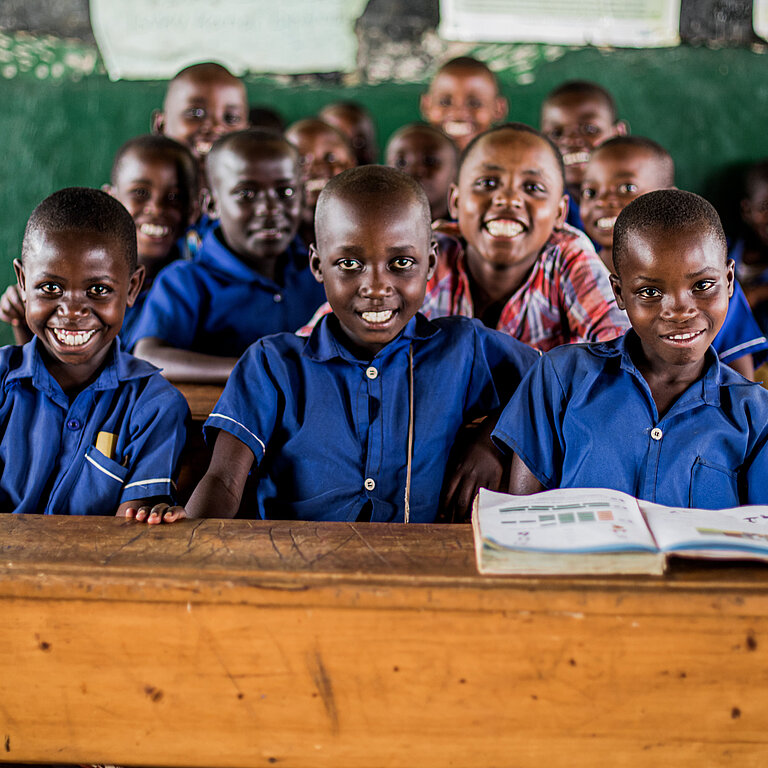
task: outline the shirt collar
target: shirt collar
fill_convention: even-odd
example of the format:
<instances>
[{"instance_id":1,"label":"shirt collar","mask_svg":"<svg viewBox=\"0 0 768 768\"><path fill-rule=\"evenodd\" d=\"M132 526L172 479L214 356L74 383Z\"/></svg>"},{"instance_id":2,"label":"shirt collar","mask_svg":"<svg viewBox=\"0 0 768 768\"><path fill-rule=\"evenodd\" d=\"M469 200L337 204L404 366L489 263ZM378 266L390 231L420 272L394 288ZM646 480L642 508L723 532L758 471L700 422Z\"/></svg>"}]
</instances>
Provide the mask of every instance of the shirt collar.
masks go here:
<instances>
[{"instance_id":1,"label":"shirt collar","mask_svg":"<svg viewBox=\"0 0 768 768\"><path fill-rule=\"evenodd\" d=\"M354 364L366 364L370 361L358 359L339 341L340 330L337 317L330 313L323 316L314 328L304 347L302 354L307 358L320 362L325 362L335 358L340 358ZM374 359L380 359L414 340L430 338L440 331L440 328L420 313L416 313L408 322L400 334L382 349Z\"/></svg>"},{"instance_id":2,"label":"shirt collar","mask_svg":"<svg viewBox=\"0 0 768 768\"><path fill-rule=\"evenodd\" d=\"M270 286L278 289L278 285L247 265L225 245L221 236L221 227L217 225L208 230L204 236L198 257L198 261L210 269L235 280L243 280L251 283L255 282ZM297 235L289 245L285 252L278 257L278 267L277 274L278 280L285 279L284 273L289 270L296 270L307 264L307 249Z\"/></svg>"}]
</instances>

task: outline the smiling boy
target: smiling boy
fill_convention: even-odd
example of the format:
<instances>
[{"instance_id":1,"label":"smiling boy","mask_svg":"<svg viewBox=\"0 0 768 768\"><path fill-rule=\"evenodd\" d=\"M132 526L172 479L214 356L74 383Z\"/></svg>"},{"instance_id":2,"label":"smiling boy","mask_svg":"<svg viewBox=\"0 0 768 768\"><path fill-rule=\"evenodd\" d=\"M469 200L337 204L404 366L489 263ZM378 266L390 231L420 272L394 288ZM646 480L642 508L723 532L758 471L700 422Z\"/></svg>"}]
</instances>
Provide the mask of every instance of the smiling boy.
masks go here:
<instances>
[{"instance_id":1,"label":"smiling boy","mask_svg":"<svg viewBox=\"0 0 768 768\"><path fill-rule=\"evenodd\" d=\"M724 320L733 286L733 262L727 258L726 240L716 211L700 196L677 190L661 190L638 197L619 214L614 233L615 274L611 279L618 302L626 311L633 327L625 336L608 343L572 346L551 351L539 361L506 407L493 435L500 447L513 452L510 491L525 494L558 487L606 487L660 504L713 509L768 502L768 392L722 365L710 345Z\"/></svg>"},{"instance_id":2,"label":"smiling boy","mask_svg":"<svg viewBox=\"0 0 768 768\"><path fill-rule=\"evenodd\" d=\"M564 224L568 203L564 188L563 167L557 148L536 130L524 124L510 123L481 134L463 153L458 182L451 190L449 208L458 221L463 243L446 237L440 240L440 261L427 289L423 312L431 318L454 314L476 317L485 323L543 351L568 342L613 339L627 329L627 319L618 308L611 291L607 272L585 236Z\"/></svg>"},{"instance_id":3,"label":"smiling boy","mask_svg":"<svg viewBox=\"0 0 768 768\"><path fill-rule=\"evenodd\" d=\"M219 213L218 224L206 233L196 261L170 264L158 277L149 294L136 329L136 354L163 368L165 376L174 381L224 382L240 354L253 342L267 334L296 329L309 318L324 296L309 270L306 251L296 236L302 201L297 150L285 140L257 130L247 130L226 135L215 144L207 159L212 195Z\"/></svg>"},{"instance_id":4,"label":"smiling boy","mask_svg":"<svg viewBox=\"0 0 768 768\"><path fill-rule=\"evenodd\" d=\"M355 521L433 522L437 514L448 454L462 425L493 412L503 404L537 356L533 350L468 318L444 318L431 323L418 312L435 259L427 198L416 181L392 168L365 166L344 172L330 181L321 194L317 214L318 241L311 253L311 269L325 288L333 312L321 318L307 341L293 334L273 335L254 344L238 363L205 426L207 436L217 432L211 466L190 499L186 512L190 517L232 517L237 513L245 480L254 462L258 463L259 512L266 518ZM465 491L467 500L474 495L476 474Z\"/></svg>"},{"instance_id":5,"label":"smiling boy","mask_svg":"<svg viewBox=\"0 0 768 768\"><path fill-rule=\"evenodd\" d=\"M117 338L127 306L134 302L142 284L143 267L137 267L135 223L121 204L102 191L69 187L46 198L31 215L24 236L21 259L13 262L26 310L26 323L36 337L23 347L4 347L0 352L0 464L0 512L66 514L118 514L169 500L176 467L185 438L186 404L182 396L161 377L157 369L123 352Z\"/></svg>"}]
</instances>

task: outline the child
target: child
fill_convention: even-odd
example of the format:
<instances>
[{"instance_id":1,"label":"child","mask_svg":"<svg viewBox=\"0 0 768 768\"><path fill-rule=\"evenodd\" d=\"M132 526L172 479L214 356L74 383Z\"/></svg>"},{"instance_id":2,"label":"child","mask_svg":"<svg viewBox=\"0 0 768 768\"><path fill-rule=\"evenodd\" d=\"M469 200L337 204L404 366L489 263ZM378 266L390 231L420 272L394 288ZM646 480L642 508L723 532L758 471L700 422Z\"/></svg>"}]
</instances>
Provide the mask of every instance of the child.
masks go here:
<instances>
[{"instance_id":1,"label":"child","mask_svg":"<svg viewBox=\"0 0 768 768\"><path fill-rule=\"evenodd\" d=\"M170 264L158 277L148 297L136 330L136 354L162 367L166 376L173 381L224 382L244 349L263 335L297 329L323 300L322 287L315 283L307 263L307 254L296 237L301 205L298 155L294 147L282 138L253 129L225 135L215 143L207 160L211 191L219 214L218 224L204 236L199 257L195 261Z\"/></svg>"},{"instance_id":2,"label":"child","mask_svg":"<svg viewBox=\"0 0 768 768\"><path fill-rule=\"evenodd\" d=\"M541 107L541 131L556 144L563 157L567 190L570 197L568 223L581 229L582 225L579 210L580 189L585 168L593 149L612 136L624 135L628 132L627 123L617 119L615 103L610 93L597 83L573 80L563 83L548 94Z\"/></svg>"},{"instance_id":3,"label":"child","mask_svg":"<svg viewBox=\"0 0 768 768\"><path fill-rule=\"evenodd\" d=\"M443 237L438 268L427 289L423 312L429 317L457 314L478 317L488 326L505 332L543 351L572 341L607 340L622 334L628 325L625 315L618 308L611 291L607 273L586 237L564 224L568 203L564 188L562 160L555 146L535 129L521 123L509 123L478 136L464 152L457 185L452 186L449 208L452 216L458 220L463 243Z\"/></svg>"},{"instance_id":4,"label":"child","mask_svg":"<svg viewBox=\"0 0 768 768\"><path fill-rule=\"evenodd\" d=\"M242 82L221 65L213 62L206 62L192 65L181 70L168 84L162 111L155 111L152 117L153 131L167 136L189 147L200 162L207 155L216 139L228 133L246 128L248 124L248 105L245 88Z\"/></svg>"},{"instance_id":5,"label":"child","mask_svg":"<svg viewBox=\"0 0 768 768\"><path fill-rule=\"evenodd\" d=\"M134 302L141 288L143 268L137 266L135 223L122 205L103 191L70 187L55 193L38 205L29 219L23 240L21 260L13 261L26 311L26 323L36 337L23 347L5 347L0 350L0 463L1 512L60 514L130 514L142 507L146 516L155 504L170 498L178 460L185 438L185 422L188 412L185 400L153 367L123 352L117 338L126 308Z\"/></svg>"},{"instance_id":6,"label":"child","mask_svg":"<svg viewBox=\"0 0 768 768\"><path fill-rule=\"evenodd\" d=\"M390 139L386 148L386 164L403 171L417 180L423 187L429 200L432 219L444 219L449 216L448 205L448 197L450 186L455 180L458 161L458 157L455 145L445 134L429 125L414 123L400 128Z\"/></svg>"},{"instance_id":7,"label":"child","mask_svg":"<svg viewBox=\"0 0 768 768\"><path fill-rule=\"evenodd\" d=\"M304 190L304 198L299 233L307 247L315 241L314 225L315 211L319 194L330 178L356 165L356 159L347 138L337 129L315 118L307 118L294 123L285 131L285 137L299 150Z\"/></svg>"},{"instance_id":8,"label":"child","mask_svg":"<svg viewBox=\"0 0 768 768\"><path fill-rule=\"evenodd\" d=\"M449 452L460 426L499 408L537 356L532 349L466 318L446 318L431 323L418 313L435 260L427 198L418 183L399 171L379 166L366 166L347 171L331 180L320 195L317 214L318 240L310 255L314 275L324 285L333 313L322 318L307 341L293 334L278 334L255 343L238 363L205 427L208 434L218 429L211 466L189 501L186 512L190 517L233 517L237 512L244 483L254 461L259 463L259 509L265 518L314 520L434 522Z\"/></svg>"},{"instance_id":9,"label":"child","mask_svg":"<svg viewBox=\"0 0 768 768\"><path fill-rule=\"evenodd\" d=\"M613 228L618 214L630 202L646 192L674 187L674 163L668 152L655 142L641 136L611 138L594 151L587 166L582 184L581 212L585 231L600 248L600 256L610 271L613 271ZM721 360L751 380L754 376L754 354L761 363L768 349L768 342L755 321L739 284L735 282L727 316L712 344Z\"/></svg>"},{"instance_id":10,"label":"child","mask_svg":"<svg viewBox=\"0 0 768 768\"><path fill-rule=\"evenodd\" d=\"M442 65L435 75L426 94L422 95L420 104L422 117L430 124L450 137L459 150L463 150L474 138L505 118L508 110L508 101L500 93L497 79L485 63L469 57L459 57L451 60Z\"/></svg>"},{"instance_id":11,"label":"child","mask_svg":"<svg viewBox=\"0 0 768 768\"><path fill-rule=\"evenodd\" d=\"M379 152L376 137L375 127L371 114L362 105L352 101L343 101L327 105L317 114L320 119L338 130L347 137L356 157L356 165L362 165L371 164L377 162Z\"/></svg>"},{"instance_id":12,"label":"child","mask_svg":"<svg viewBox=\"0 0 768 768\"><path fill-rule=\"evenodd\" d=\"M606 487L649 501L681 507L721 508L768 502L768 392L722 365L710 346L726 315L734 274L719 218L712 205L694 194L677 190L661 190L638 197L619 214L614 233L615 274L610 278L618 301L630 317L632 328L625 336L607 343L571 346L554 350L539 360L501 415L493 437L502 448L514 451L510 487L513 493L530 493L558 487Z\"/></svg>"}]
</instances>

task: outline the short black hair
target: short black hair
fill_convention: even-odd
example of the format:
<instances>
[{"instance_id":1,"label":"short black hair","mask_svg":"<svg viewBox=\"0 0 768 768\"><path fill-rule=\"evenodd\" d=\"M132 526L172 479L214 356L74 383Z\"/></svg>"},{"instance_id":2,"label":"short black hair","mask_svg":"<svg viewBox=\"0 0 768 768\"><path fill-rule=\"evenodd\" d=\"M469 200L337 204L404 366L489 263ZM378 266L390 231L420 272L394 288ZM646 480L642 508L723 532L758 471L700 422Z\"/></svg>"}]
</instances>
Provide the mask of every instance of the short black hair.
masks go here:
<instances>
[{"instance_id":1,"label":"short black hair","mask_svg":"<svg viewBox=\"0 0 768 768\"><path fill-rule=\"evenodd\" d=\"M335 127L317 117L309 117L295 121L286 128L285 133L287 140L294 146L289 136L294 132L299 132L304 130L317 131L322 131L334 135L348 150L352 159L356 162L356 155L349 139L344 133Z\"/></svg>"},{"instance_id":2,"label":"short black hair","mask_svg":"<svg viewBox=\"0 0 768 768\"><path fill-rule=\"evenodd\" d=\"M439 74L446 70L455 69L466 69L489 76L495 85L497 91L500 91L498 78L485 62L468 56L459 56L451 59L441 64L435 74L435 78Z\"/></svg>"},{"instance_id":3,"label":"short black hair","mask_svg":"<svg viewBox=\"0 0 768 768\"><path fill-rule=\"evenodd\" d=\"M137 269L137 243L135 223L126 208L112 196L100 190L81 187L69 187L58 191L43 200L33 211L26 225L21 252L22 263L36 246L36 241L47 233L70 232L95 233L111 239L120 246L131 275Z\"/></svg>"},{"instance_id":4,"label":"short black hair","mask_svg":"<svg viewBox=\"0 0 768 768\"><path fill-rule=\"evenodd\" d=\"M669 152L658 143L646 137L632 135L630 136L616 136L602 143L592 151L592 157L605 152L609 152L613 149L639 149L648 152L658 162L662 177L661 185L665 187L673 187L675 182L675 168L673 159Z\"/></svg>"},{"instance_id":5,"label":"short black hair","mask_svg":"<svg viewBox=\"0 0 768 768\"><path fill-rule=\"evenodd\" d=\"M542 107L548 103L555 100L560 97L575 94L584 96L595 97L603 101L609 109L612 123L617 122L617 113L615 101L611 93L604 87L596 82L584 80L570 80L561 84L549 92L542 103Z\"/></svg>"},{"instance_id":6,"label":"short black hair","mask_svg":"<svg viewBox=\"0 0 768 768\"><path fill-rule=\"evenodd\" d=\"M177 172L180 192L186 197L185 204L188 208L192 201L196 199L199 191L199 168L194 156L187 147L174 140L159 134L143 134L130 139L121 146L114 157L110 176L111 184L115 187L125 157L131 153L147 156L160 156L175 164Z\"/></svg>"},{"instance_id":7,"label":"short black hair","mask_svg":"<svg viewBox=\"0 0 768 768\"><path fill-rule=\"evenodd\" d=\"M521 133L527 133L535 135L547 144L551 151L559 169L563 184L565 190L565 168L563 159L559 150L552 140L540 131L527 124L519 122L508 122L489 129L473 138L460 154L457 175L460 175L461 170L466 159L472 151L476 144L488 136L503 131L511 131Z\"/></svg>"},{"instance_id":8,"label":"short black hair","mask_svg":"<svg viewBox=\"0 0 768 768\"><path fill-rule=\"evenodd\" d=\"M403 136L413 132L420 132L432 135L442 145L448 149L455 161L457 169L459 154L455 144L448 135L436 127L424 122L412 122L404 125L397 129L389 138L385 150L385 157L388 152L389 148L393 141Z\"/></svg>"},{"instance_id":9,"label":"short black hair","mask_svg":"<svg viewBox=\"0 0 768 768\"><path fill-rule=\"evenodd\" d=\"M228 150L245 154L255 151L263 155L288 154L294 159L297 175L299 171L299 153L295 146L288 141L282 136L272 131L256 128L249 128L223 135L215 141L205 160L209 178L212 184L215 177L215 170L217 159L222 152Z\"/></svg>"},{"instance_id":10,"label":"short black hair","mask_svg":"<svg viewBox=\"0 0 768 768\"><path fill-rule=\"evenodd\" d=\"M262 105L254 105L249 108L249 124L253 128L276 133L281 135L285 128L285 122L283 117L278 111L271 107Z\"/></svg>"},{"instance_id":11,"label":"short black hair","mask_svg":"<svg viewBox=\"0 0 768 768\"><path fill-rule=\"evenodd\" d=\"M614 226L613 243L613 260L616 273L620 274L621 266L630 243L634 237L645 232L653 231L674 232L695 230L713 239L722 250L724 263L727 259L728 248L724 231L716 209L706 200L697 194L677 189L666 189L650 192L637 198L626 206L620 213Z\"/></svg>"},{"instance_id":12,"label":"short black hair","mask_svg":"<svg viewBox=\"0 0 768 768\"><path fill-rule=\"evenodd\" d=\"M430 206L424 189L415 179L401 171L387 166L377 165L365 165L346 170L330 179L322 190L318 198L315 216L315 227L318 239L326 224L327 206L332 200L341 198L363 204L372 211L381 207L383 202L394 200L405 195L418 205L420 217L423 223L427 240L431 240L432 235Z\"/></svg>"}]
</instances>

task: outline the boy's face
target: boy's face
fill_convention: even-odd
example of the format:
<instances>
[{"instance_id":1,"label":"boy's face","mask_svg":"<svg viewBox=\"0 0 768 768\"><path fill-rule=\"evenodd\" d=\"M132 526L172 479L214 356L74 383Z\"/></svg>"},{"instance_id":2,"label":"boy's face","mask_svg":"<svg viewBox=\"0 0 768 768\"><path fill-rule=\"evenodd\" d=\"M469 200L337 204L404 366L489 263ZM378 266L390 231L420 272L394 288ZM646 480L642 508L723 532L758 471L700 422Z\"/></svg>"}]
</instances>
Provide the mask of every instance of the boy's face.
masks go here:
<instances>
[{"instance_id":1,"label":"boy's face","mask_svg":"<svg viewBox=\"0 0 768 768\"><path fill-rule=\"evenodd\" d=\"M704 355L723 323L733 289L734 270L732 260L727 261L722 247L709 235L689 229L675 232L655 231L633 234L620 264L620 276L611 275L611 282L619 307L626 310L631 323L641 342L646 365L655 373L670 372L679 366L702 367Z\"/></svg>"},{"instance_id":2,"label":"boy's face","mask_svg":"<svg viewBox=\"0 0 768 768\"><path fill-rule=\"evenodd\" d=\"M741 211L743 220L757 236L763 245L768 247L768 179L763 179L754 184L750 194L741 202Z\"/></svg>"},{"instance_id":3,"label":"boy's face","mask_svg":"<svg viewBox=\"0 0 768 768\"><path fill-rule=\"evenodd\" d=\"M562 155L566 172L566 184L568 188L577 193L583 180L584 172L592 150L611 137L624 134L626 130L624 123L614 121L608 103L596 96L574 93L563 95L543 103L541 117L541 131L556 144Z\"/></svg>"},{"instance_id":4,"label":"boy's face","mask_svg":"<svg viewBox=\"0 0 768 768\"><path fill-rule=\"evenodd\" d=\"M377 151L374 126L369 118L364 115L358 115L342 108L336 108L332 106L320 112L321 119L340 131L347 136L355 154L357 165L363 165L376 162Z\"/></svg>"},{"instance_id":5,"label":"boy's face","mask_svg":"<svg viewBox=\"0 0 768 768\"><path fill-rule=\"evenodd\" d=\"M592 240L608 250L613 246L613 230L617 216L631 201L643 194L660 189L666 186L658 160L652 153L640 148L623 147L597 151L587 166L581 188L581 216L586 232Z\"/></svg>"},{"instance_id":6,"label":"boy's face","mask_svg":"<svg viewBox=\"0 0 768 768\"><path fill-rule=\"evenodd\" d=\"M469 264L484 262L498 269L513 268L528 268L532 266L554 229L563 225L567 211L567 198L564 194L560 167L551 147L541 138L531 133L509 130L500 130L480 139L466 158L460 172L458 186L452 185L450 200L451 215L458 219L460 232L467 242L467 257Z\"/></svg>"},{"instance_id":7,"label":"boy's face","mask_svg":"<svg viewBox=\"0 0 768 768\"><path fill-rule=\"evenodd\" d=\"M122 325L126 307L133 304L141 287L144 272L141 266L132 276L122 252L123 245L110 236L95 233L71 232L51 232L40 236L26 255L23 264L17 259L14 264L21 293L25 303L27 325L40 340L46 351L49 371L58 380L87 382L101 365Z\"/></svg>"},{"instance_id":8,"label":"boy's face","mask_svg":"<svg viewBox=\"0 0 768 768\"><path fill-rule=\"evenodd\" d=\"M448 135L460 150L464 149L473 138L504 118L508 112L507 100L499 94L494 79L484 72L462 67L456 67L442 70L433 79L428 92L421 97L421 113L425 120Z\"/></svg>"},{"instance_id":9,"label":"boy's face","mask_svg":"<svg viewBox=\"0 0 768 768\"><path fill-rule=\"evenodd\" d=\"M296 235L301 207L301 192L298 168L293 154L289 148L266 144L257 150L247 153L231 148L222 149L215 157L215 162L210 170L212 192L218 209L219 221L224 239L229 248L252 267L265 259L272 259L283 253Z\"/></svg>"},{"instance_id":10,"label":"boy's face","mask_svg":"<svg viewBox=\"0 0 768 768\"><path fill-rule=\"evenodd\" d=\"M138 251L140 262L165 259L189 223L191 202L188 198L188 191L180 188L177 163L173 158L156 153L129 151L123 158L119 166L115 185L109 188L109 192L127 208L136 225Z\"/></svg>"},{"instance_id":11,"label":"boy's face","mask_svg":"<svg viewBox=\"0 0 768 768\"><path fill-rule=\"evenodd\" d=\"M304 186L304 206L305 220L312 222L318 197L328 180L345 170L356 166L356 161L349 147L335 131L320 127L310 127L286 132L286 138L296 146L301 158L302 179Z\"/></svg>"},{"instance_id":12,"label":"boy's face","mask_svg":"<svg viewBox=\"0 0 768 768\"><path fill-rule=\"evenodd\" d=\"M199 159L207 155L214 141L223 135L247 127L248 106L244 86L240 81L223 73L201 73L189 75L172 82L165 98L164 111L155 117L155 127L157 131L188 146Z\"/></svg>"},{"instance_id":13,"label":"boy's face","mask_svg":"<svg viewBox=\"0 0 768 768\"><path fill-rule=\"evenodd\" d=\"M443 217L447 214L448 196L451 183L455 180L456 166L456 157L454 148L443 138L443 142L429 130L414 129L393 139L387 147L386 164L402 171L418 180L427 194L433 218Z\"/></svg>"},{"instance_id":14,"label":"boy's face","mask_svg":"<svg viewBox=\"0 0 768 768\"><path fill-rule=\"evenodd\" d=\"M400 200L384 201L375 208L341 198L329 199L322 229L318 234L318 243L310 249L310 265L317 280L324 284L327 297L343 331L356 349L366 356L372 357L397 336L422 305L428 280L434 270L436 254L417 203L402 196Z\"/></svg>"}]
</instances>

